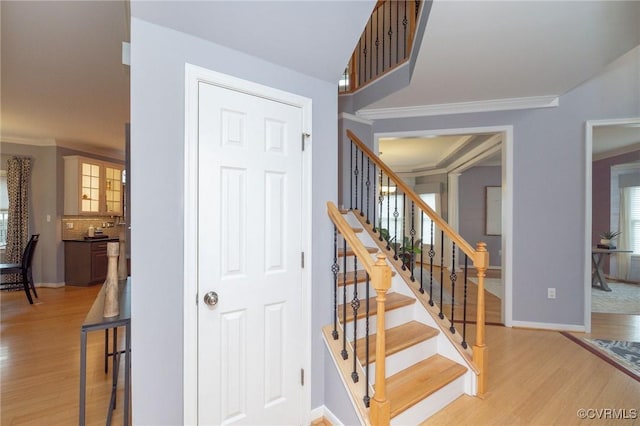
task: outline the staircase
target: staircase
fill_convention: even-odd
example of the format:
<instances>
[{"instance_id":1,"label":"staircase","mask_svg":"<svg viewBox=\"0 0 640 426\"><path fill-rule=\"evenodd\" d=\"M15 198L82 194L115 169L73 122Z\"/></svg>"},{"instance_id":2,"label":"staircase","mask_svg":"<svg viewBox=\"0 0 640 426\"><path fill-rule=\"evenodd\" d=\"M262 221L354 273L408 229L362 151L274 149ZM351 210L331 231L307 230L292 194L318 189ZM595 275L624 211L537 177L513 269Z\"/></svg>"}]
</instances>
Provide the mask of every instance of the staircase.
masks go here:
<instances>
[{"instance_id":1,"label":"staircase","mask_svg":"<svg viewBox=\"0 0 640 426\"><path fill-rule=\"evenodd\" d=\"M418 424L463 394L472 387L475 378L465 359L451 351L442 350L442 346L451 344L442 334L437 323L427 311L406 282L406 271L398 270L397 263L391 255L392 277L391 289L386 296L385 311L386 333L385 357L387 396L390 402L390 412L391 424ZM376 369L376 333L370 334L368 348L366 352L366 309L359 310L355 316L350 303L357 295L367 294L366 272L362 269L355 273L352 267L354 254L353 250L346 250L348 271L338 276L338 289L346 294L347 304L342 303L337 306L339 322L348 340L351 355L357 347L357 360L363 376L368 364L370 372ZM378 246L367 225L361 225L353 211L342 214L352 228L365 227L367 232L357 234L367 251L373 256L379 252L387 252ZM377 309L375 297L369 297L369 329L375 329ZM332 340L330 325L325 330L325 339ZM336 358L349 363L352 359L342 360L340 348ZM371 374L369 384L373 387L376 381ZM339 259L344 260L345 252L338 251ZM376 294L370 286L368 294ZM367 305L367 300L361 300L360 304ZM367 424L366 418L360 417Z\"/></svg>"},{"instance_id":2,"label":"staircase","mask_svg":"<svg viewBox=\"0 0 640 426\"><path fill-rule=\"evenodd\" d=\"M482 395L486 386L486 348L484 344L484 272L489 259L481 242L476 251L423 203L374 155L358 145L361 157L355 154L354 193L355 206L342 212L328 202L328 213L334 223L334 263L332 267L334 278L334 323L323 328L323 335L362 424L384 425L389 424L419 424L462 395ZM411 222L415 208L432 219L441 230L442 239L449 238L453 259L451 266L444 267L442 255L440 265L434 266L434 238L428 245L419 244L429 251L429 268L413 256L408 265L405 249L382 238L381 224L376 222L375 210L383 210L383 183L387 185L392 181L411 203ZM467 321L467 297L474 292L467 288L467 271L464 269L464 282L456 285L457 275L456 253L471 257L478 271L477 299L473 301L477 314L473 321ZM405 214L402 225L405 238L410 235L411 251L415 253L416 230L406 225L409 215ZM477 328L473 351L467 341L466 326ZM419 280L415 270L422 268ZM365 160L367 164L367 174L363 173ZM445 269L449 278L445 286ZM369 171L371 163L375 164L373 171ZM447 303L451 310L445 314ZM358 172L358 163L363 165Z\"/></svg>"}]
</instances>

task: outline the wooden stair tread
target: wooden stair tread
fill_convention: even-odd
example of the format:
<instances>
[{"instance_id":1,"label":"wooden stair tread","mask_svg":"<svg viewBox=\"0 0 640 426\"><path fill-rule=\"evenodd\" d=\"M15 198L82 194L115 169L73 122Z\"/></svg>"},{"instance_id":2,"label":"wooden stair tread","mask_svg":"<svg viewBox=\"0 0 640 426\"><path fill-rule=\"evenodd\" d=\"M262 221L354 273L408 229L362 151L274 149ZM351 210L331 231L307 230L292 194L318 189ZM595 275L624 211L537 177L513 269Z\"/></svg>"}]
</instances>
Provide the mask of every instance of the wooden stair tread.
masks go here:
<instances>
[{"instance_id":1,"label":"wooden stair tread","mask_svg":"<svg viewBox=\"0 0 640 426\"><path fill-rule=\"evenodd\" d=\"M415 303L416 299L397 293L389 293L386 295L385 312L400 308ZM369 305L370 307L369 312L370 316L375 316L377 313L377 309L376 296L369 298ZM365 318L366 314L366 299L361 299L357 319ZM347 302L347 309L346 322L353 321L353 310L351 307L350 302ZM343 305L338 305L338 311L340 320L344 323L343 318Z\"/></svg>"},{"instance_id":2,"label":"wooden stair tread","mask_svg":"<svg viewBox=\"0 0 640 426\"><path fill-rule=\"evenodd\" d=\"M365 230L363 228L359 227L351 227L352 231L355 233L361 233Z\"/></svg>"},{"instance_id":3,"label":"wooden stair tread","mask_svg":"<svg viewBox=\"0 0 640 426\"><path fill-rule=\"evenodd\" d=\"M354 272L352 271L346 273L346 283L343 279L343 273L338 273L338 286L341 287L345 284L348 285L354 284L355 280L354 281L355 276ZM366 282L366 271L363 269L357 271L357 283ZM396 275L396 271L392 271L392 276Z\"/></svg>"},{"instance_id":4,"label":"wooden stair tread","mask_svg":"<svg viewBox=\"0 0 640 426\"><path fill-rule=\"evenodd\" d=\"M436 336L439 334L439 330L417 321L411 321L398 326L386 330L386 348L385 353L387 356L391 355ZM369 363L374 363L376 359L376 333L369 336ZM360 338L356 343L359 353L358 357L363 366L366 364L366 353L360 348L365 348L366 343L366 338Z\"/></svg>"},{"instance_id":5,"label":"wooden stair tread","mask_svg":"<svg viewBox=\"0 0 640 426\"><path fill-rule=\"evenodd\" d=\"M467 370L467 368L451 360L440 355L436 354L392 376L387 379L387 392L391 407L391 416L392 418L429 396L464 374Z\"/></svg>"},{"instance_id":6,"label":"wooden stair tread","mask_svg":"<svg viewBox=\"0 0 640 426\"><path fill-rule=\"evenodd\" d=\"M378 252L380 250L376 247L365 247L365 248L369 253L373 254ZM348 248L346 252L346 256L352 256L355 254L351 248ZM338 257L344 257L345 255L344 249L338 249Z\"/></svg>"}]
</instances>

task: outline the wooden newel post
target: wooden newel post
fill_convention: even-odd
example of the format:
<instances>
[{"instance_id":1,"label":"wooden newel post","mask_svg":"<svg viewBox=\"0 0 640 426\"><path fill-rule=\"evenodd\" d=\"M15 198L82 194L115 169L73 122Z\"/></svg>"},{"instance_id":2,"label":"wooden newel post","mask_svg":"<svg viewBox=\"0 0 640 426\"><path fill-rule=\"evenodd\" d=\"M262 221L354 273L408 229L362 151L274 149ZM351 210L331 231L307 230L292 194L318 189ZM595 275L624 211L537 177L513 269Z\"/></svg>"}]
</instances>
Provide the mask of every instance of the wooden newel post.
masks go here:
<instances>
[{"instance_id":1,"label":"wooden newel post","mask_svg":"<svg viewBox=\"0 0 640 426\"><path fill-rule=\"evenodd\" d=\"M376 359L375 384L374 395L370 404L370 416L371 424L375 426L390 425L390 402L387 398L386 393L386 375L385 366L386 362L385 355L386 349L385 326L385 308L386 294L391 285L391 268L386 264L384 253L377 253L377 260L374 265L372 277L373 286L377 294L376 300L377 304Z\"/></svg>"},{"instance_id":2,"label":"wooden newel post","mask_svg":"<svg viewBox=\"0 0 640 426\"><path fill-rule=\"evenodd\" d=\"M477 256L474 265L477 270L478 283L477 294L477 316L476 339L473 349L473 360L480 372L478 378L478 387L477 392L480 397L486 393L487 384L488 362L488 350L485 344L485 304L484 281L489 261L489 252L488 254L485 242L479 242L476 247Z\"/></svg>"},{"instance_id":3,"label":"wooden newel post","mask_svg":"<svg viewBox=\"0 0 640 426\"><path fill-rule=\"evenodd\" d=\"M108 265L106 281L104 282L105 296L103 316L106 318L117 316L119 315L118 286L118 267L117 263L119 251L119 242L108 242L107 247Z\"/></svg>"}]
</instances>

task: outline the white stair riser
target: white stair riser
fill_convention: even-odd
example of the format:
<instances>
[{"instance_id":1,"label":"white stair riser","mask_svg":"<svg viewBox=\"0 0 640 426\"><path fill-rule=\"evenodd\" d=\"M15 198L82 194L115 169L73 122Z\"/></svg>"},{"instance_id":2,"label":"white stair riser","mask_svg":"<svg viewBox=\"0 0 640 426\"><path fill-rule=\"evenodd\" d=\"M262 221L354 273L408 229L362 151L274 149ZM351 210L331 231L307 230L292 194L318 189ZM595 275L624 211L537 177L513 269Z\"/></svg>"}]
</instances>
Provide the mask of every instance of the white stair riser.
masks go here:
<instances>
[{"instance_id":1,"label":"white stair riser","mask_svg":"<svg viewBox=\"0 0 640 426\"><path fill-rule=\"evenodd\" d=\"M401 351L386 357L386 377L389 377L419 362L436 354L438 348L437 339L432 338L412 346ZM370 371L375 371L375 363L371 363ZM374 378L370 376L372 386L374 383Z\"/></svg>"},{"instance_id":2,"label":"white stair riser","mask_svg":"<svg viewBox=\"0 0 640 426\"><path fill-rule=\"evenodd\" d=\"M357 287L358 293L358 298L361 303L361 309L366 308L366 283L364 282L362 283L358 283ZM356 285L347 285L346 288L347 298L346 296L347 303L351 303L353 299L355 291ZM338 304L343 304L343 287L338 287ZM371 298L376 296L375 291L371 285L369 285L369 297ZM373 308L373 303L370 303L370 308Z\"/></svg>"},{"instance_id":3,"label":"white stair riser","mask_svg":"<svg viewBox=\"0 0 640 426\"><path fill-rule=\"evenodd\" d=\"M420 424L452 402L464 393L464 376L461 376L433 394L391 419L391 425L415 425Z\"/></svg>"},{"instance_id":4,"label":"white stair riser","mask_svg":"<svg viewBox=\"0 0 640 426\"><path fill-rule=\"evenodd\" d=\"M349 255L351 256L346 256L347 260L346 269L347 273L355 270L354 259L354 255ZM339 273L343 272L345 268L344 263L344 256L338 256L337 261L339 268ZM357 269L362 271L364 268L362 261L358 258ZM376 253L370 253L372 260L377 260ZM339 246L341 250L343 246Z\"/></svg>"},{"instance_id":5,"label":"white stair riser","mask_svg":"<svg viewBox=\"0 0 640 426\"><path fill-rule=\"evenodd\" d=\"M386 312L385 319L385 328L388 329L405 323L413 319L413 305L409 305L401 308L396 309ZM365 318L357 320L357 333L356 338L361 338L365 336L365 327L366 323ZM377 320L375 315L371 315L369 319L369 328L370 334L376 334ZM347 323L346 328L347 336L348 340L353 340L353 321ZM364 309L364 304L362 304L360 309Z\"/></svg>"}]
</instances>

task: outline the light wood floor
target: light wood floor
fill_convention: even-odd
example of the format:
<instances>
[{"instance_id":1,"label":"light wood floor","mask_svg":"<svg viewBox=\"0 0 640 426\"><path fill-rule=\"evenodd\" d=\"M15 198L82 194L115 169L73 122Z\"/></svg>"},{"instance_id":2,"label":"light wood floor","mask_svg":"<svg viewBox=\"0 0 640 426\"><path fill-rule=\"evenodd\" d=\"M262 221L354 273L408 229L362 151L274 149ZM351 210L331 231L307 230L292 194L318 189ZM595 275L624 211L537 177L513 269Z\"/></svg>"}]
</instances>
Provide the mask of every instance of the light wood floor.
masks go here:
<instances>
[{"instance_id":1,"label":"light wood floor","mask_svg":"<svg viewBox=\"0 0 640 426\"><path fill-rule=\"evenodd\" d=\"M640 409L640 383L628 377L557 332L514 329L490 325L486 330L490 359L489 392L484 400L463 396L425 423L429 425L571 425L580 423L576 413L579 408L599 408ZM89 288L39 289L40 301L30 307L23 292L0 292L0 362L1 378L0 401L0 424L5 425L74 425L78 420L79 352L80 325L100 288L95 286ZM111 384L110 377L104 374L102 353L104 333L89 333L87 425L104 424ZM640 341L640 316L593 314L591 336ZM640 425L640 420L610 421L587 420L585 424ZM114 416L114 424L122 424L122 382L121 376L118 408Z\"/></svg>"},{"instance_id":2,"label":"light wood floor","mask_svg":"<svg viewBox=\"0 0 640 426\"><path fill-rule=\"evenodd\" d=\"M574 425L578 424L599 425L640 425L640 383L621 372L557 332L507 328L499 326L487 326L487 344L489 348L489 392L485 399L463 396L429 419L423 425ZM597 337L640 341L640 316L608 314L593 314L591 336ZM637 410L637 418L624 420L603 419L579 420L577 413L579 409L609 409ZM583 338L585 333L573 333Z\"/></svg>"},{"instance_id":3,"label":"light wood floor","mask_svg":"<svg viewBox=\"0 0 640 426\"><path fill-rule=\"evenodd\" d=\"M88 288L70 287L58 289L38 288L39 297L33 305L29 305L24 292L0 292L0 368L1 378L0 401L0 425L78 425L80 331L80 327L101 286L93 286ZM111 388L111 364L109 368L109 374L105 376L103 359L104 331L88 333L87 372L87 396L86 415L87 425L104 425ZM121 367L117 408L114 413L113 424L122 424L123 392L123 369Z\"/></svg>"}]
</instances>

